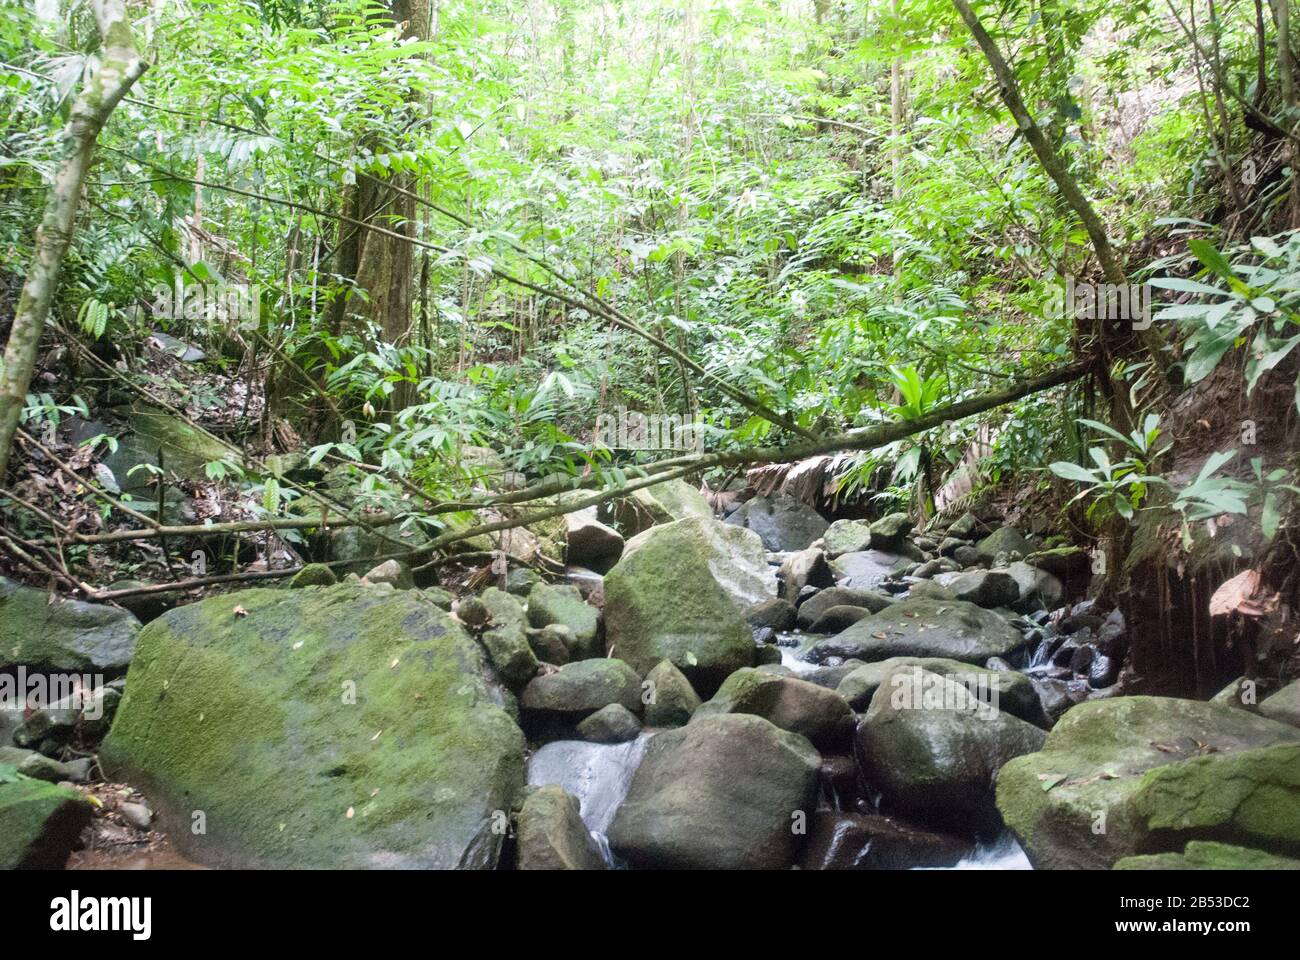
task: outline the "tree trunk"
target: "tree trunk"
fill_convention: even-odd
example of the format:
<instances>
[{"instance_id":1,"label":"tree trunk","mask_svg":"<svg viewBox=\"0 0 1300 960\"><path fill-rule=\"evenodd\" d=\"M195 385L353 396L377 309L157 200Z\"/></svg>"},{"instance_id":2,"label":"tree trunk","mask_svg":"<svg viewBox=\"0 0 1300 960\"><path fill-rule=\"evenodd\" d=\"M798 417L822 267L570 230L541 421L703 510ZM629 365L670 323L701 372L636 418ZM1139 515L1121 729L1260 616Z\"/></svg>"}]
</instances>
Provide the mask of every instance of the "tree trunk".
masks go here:
<instances>
[{"instance_id":1,"label":"tree trunk","mask_svg":"<svg viewBox=\"0 0 1300 960\"><path fill-rule=\"evenodd\" d=\"M48 193L43 217L36 233L32 259L14 317L0 377L0 484L5 476L12 443L36 363L40 340L48 317L64 256L69 246L86 173L92 160L97 137L108 117L147 66L135 42L123 0L91 0L102 44L101 62L73 104L63 138L63 156Z\"/></svg>"}]
</instances>

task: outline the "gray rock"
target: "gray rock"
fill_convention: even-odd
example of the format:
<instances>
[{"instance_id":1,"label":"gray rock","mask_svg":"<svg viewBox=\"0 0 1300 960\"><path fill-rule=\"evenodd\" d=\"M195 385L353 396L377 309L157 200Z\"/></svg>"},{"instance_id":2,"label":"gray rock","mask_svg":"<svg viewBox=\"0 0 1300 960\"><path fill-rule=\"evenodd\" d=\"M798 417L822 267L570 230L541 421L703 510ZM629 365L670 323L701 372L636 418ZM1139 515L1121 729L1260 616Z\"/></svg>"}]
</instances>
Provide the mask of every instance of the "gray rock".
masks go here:
<instances>
[{"instance_id":1,"label":"gray rock","mask_svg":"<svg viewBox=\"0 0 1300 960\"><path fill-rule=\"evenodd\" d=\"M374 585L383 584L389 584L395 589L411 589L415 586L409 567L395 559L389 559L377 565L364 574L362 578L363 582Z\"/></svg>"},{"instance_id":2,"label":"gray rock","mask_svg":"<svg viewBox=\"0 0 1300 960\"><path fill-rule=\"evenodd\" d=\"M133 614L116 608L73 600L57 600L51 604L47 593L0 577L0 671L22 665L31 670L101 673L111 677L125 673L134 652L140 623Z\"/></svg>"},{"instance_id":3,"label":"gray rock","mask_svg":"<svg viewBox=\"0 0 1300 960\"><path fill-rule=\"evenodd\" d=\"M820 756L804 737L781 730L759 716L720 714L653 737L608 833L612 850L632 866L695 869L783 869L793 864L799 838L792 829L797 817L813 814Z\"/></svg>"},{"instance_id":4,"label":"gray rock","mask_svg":"<svg viewBox=\"0 0 1300 960\"><path fill-rule=\"evenodd\" d=\"M519 700L522 710L577 722L612 703L618 703L634 714L641 711L641 680L634 670L621 660L609 658L599 658L568 663L555 672L535 677L524 689Z\"/></svg>"},{"instance_id":5,"label":"gray rock","mask_svg":"<svg viewBox=\"0 0 1300 960\"><path fill-rule=\"evenodd\" d=\"M691 720L692 724L703 722L705 718L722 714L751 714L763 717L782 729L805 736L815 747L832 750L846 746L852 733L854 720L852 711L843 697L831 690L799 679L768 674L752 669L742 669L731 675L713 697L698 708Z\"/></svg>"},{"instance_id":6,"label":"gray rock","mask_svg":"<svg viewBox=\"0 0 1300 960\"><path fill-rule=\"evenodd\" d=\"M1016 579L1008 573L988 570L954 574L941 574L935 581L948 589L956 599L966 601L986 608L1009 607L1017 603L1020 597L1020 587Z\"/></svg>"},{"instance_id":7,"label":"gray rock","mask_svg":"<svg viewBox=\"0 0 1300 960\"><path fill-rule=\"evenodd\" d=\"M1258 712L1268 718L1295 726L1300 727L1300 680L1295 680L1262 701L1259 705Z\"/></svg>"},{"instance_id":8,"label":"gray rock","mask_svg":"<svg viewBox=\"0 0 1300 960\"><path fill-rule=\"evenodd\" d=\"M796 621L800 629L808 630L830 607L841 606L864 607L873 612L879 612L896 601L885 594L870 590L862 590L845 587L830 587L816 593L799 605Z\"/></svg>"},{"instance_id":9,"label":"gray rock","mask_svg":"<svg viewBox=\"0 0 1300 960\"><path fill-rule=\"evenodd\" d=\"M756 630L762 628L770 628L778 633L792 629L796 620L796 612L793 604L784 599L776 598L775 599L763 601L748 608L745 613L745 617L750 626Z\"/></svg>"},{"instance_id":10,"label":"gray rock","mask_svg":"<svg viewBox=\"0 0 1300 960\"><path fill-rule=\"evenodd\" d=\"M619 743L634 739L641 732L641 724L636 715L621 703L609 703L577 724L577 731L581 738L590 742L607 743Z\"/></svg>"},{"instance_id":11,"label":"gray rock","mask_svg":"<svg viewBox=\"0 0 1300 960\"><path fill-rule=\"evenodd\" d=\"M578 800L558 785L546 785L531 791L525 800L517 820L517 865L519 870L598 870L607 869L600 850L581 818Z\"/></svg>"},{"instance_id":12,"label":"gray rock","mask_svg":"<svg viewBox=\"0 0 1300 960\"><path fill-rule=\"evenodd\" d=\"M784 494L772 497L757 497L748 501L728 517L725 522L741 526L758 533L767 549L775 551L800 551L825 534L829 524L811 507Z\"/></svg>"},{"instance_id":13,"label":"gray rock","mask_svg":"<svg viewBox=\"0 0 1300 960\"><path fill-rule=\"evenodd\" d=\"M833 638L819 642L810 651L808 659L823 662L828 656L851 657L872 661L898 656L941 657L982 665L991 656L1007 657L1024 644L1022 634L995 613L966 602L909 598L855 624Z\"/></svg>"},{"instance_id":14,"label":"gray rock","mask_svg":"<svg viewBox=\"0 0 1300 960\"><path fill-rule=\"evenodd\" d=\"M819 634L832 634L841 632L860 620L871 615L872 611L865 607L838 605L828 608L809 628L809 632Z\"/></svg>"},{"instance_id":15,"label":"gray rock","mask_svg":"<svg viewBox=\"0 0 1300 960\"><path fill-rule=\"evenodd\" d=\"M835 576L822 550L815 548L810 548L790 555L783 562L778 573L781 595L786 600L792 603L796 602L802 591L809 586L820 588L835 586Z\"/></svg>"},{"instance_id":16,"label":"gray rock","mask_svg":"<svg viewBox=\"0 0 1300 960\"><path fill-rule=\"evenodd\" d=\"M871 523L863 520L837 520L830 524L823 537L824 549L828 559L834 559L846 553L860 552L869 549L871 545Z\"/></svg>"},{"instance_id":17,"label":"gray rock","mask_svg":"<svg viewBox=\"0 0 1300 960\"><path fill-rule=\"evenodd\" d=\"M119 805L118 811L127 823L139 830L148 830L153 820L152 811L143 803L126 802Z\"/></svg>"},{"instance_id":18,"label":"gray rock","mask_svg":"<svg viewBox=\"0 0 1300 960\"><path fill-rule=\"evenodd\" d=\"M1007 561L1022 559L1035 551L1033 546L1018 530L1010 526L1003 526L979 541L977 547L980 560L987 563L994 563L1000 555L1007 555Z\"/></svg>"},{"instance_id":19,"label":"gray rock","mask_svg":"<svg viewBox=\"0 0 1300 960\"><path fill-rule=\"evenodd\" d=\"M646 675L645 682L644 708L646 724L653 727L669 727L684 726L701 704L701 700L686 677L668 660L663 660Z\"/></svg>"},{"instance_id":20,"label":"gray rock","mask_svg":"<svg viewBox=\"0 0 1300 960\"><path fill-rule=\"evenodd\" d=\"M871 524L871 549L889 552L899 552L908 534L913 529L914 523L906 512L897 512L879 519Z\"/></svg>"},{"instance_id":21,"label":"gray rock","mask_svg":"<svg viewBox=\"0 0 1300 960\"><path fill-rule=\"evenodd\" d=\"M597 519L597 511L594 506L565 515L567 548L565 561L598 570L608 570L620 557L624 548L624 539L621 534Z\"/></svg>"},{"instance_id":22,"label":"gray rock","mask_svg":"<svg viewBox=\"0 0 1300 960\"><path fill-rule=\"evenodd\" d=\"M1043 711L1035 686L1029 678L1017 672L992 670L953 660L940 658L898 657L856 667L842 679L836 689L855 711L867 710L879 687L900 670L919 668L931 673L956 679L986 697L986 701L1007 712L1039 727L1047 727L1049 722Z\"/></svg>"},{"instance_id":23,"label":"gray rock","mask_svg":"<svg viewBox=\"0 0 1300 960\"><path fill-rule=\"evenodd\" d=\"M907 559L895 553L888 553L873 549L865 551L844 554L836 559L831 565L836 574L838 584L843 587L866 590L876 589L884 580L889 578L896 567Z\"/></svg>"},{"instance_id":24,"label":"gray rock","mask_svg":"<svg viewBox=\"0 0 1300 960\"><path fill-rule=\"evenodd\" d=\"M598 610L584 601L578 588L570 584L538 584L529 592L527 600L527 618L530 625L536 629L554 625L562 625L568 628L574 638L569 649L570 659L582 659L601 656L604 651L599 641L600 615Z\"/></svg>"}]
</instances>

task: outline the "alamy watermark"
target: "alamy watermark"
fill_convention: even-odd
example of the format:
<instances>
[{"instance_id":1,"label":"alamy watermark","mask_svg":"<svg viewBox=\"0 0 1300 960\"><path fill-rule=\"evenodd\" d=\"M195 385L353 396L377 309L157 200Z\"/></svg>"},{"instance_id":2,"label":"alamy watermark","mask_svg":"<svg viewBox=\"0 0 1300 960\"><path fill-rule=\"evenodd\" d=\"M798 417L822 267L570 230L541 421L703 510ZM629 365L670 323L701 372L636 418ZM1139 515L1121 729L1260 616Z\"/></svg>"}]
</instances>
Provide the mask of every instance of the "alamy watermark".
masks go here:
<instances>
[{"instance_id":1,"label":"alamy watermark","mask_svg":"<svg viewBox=\"0 0 1300 960\"><path fill-rule=\"evenodd\" d=\"M999 706L999 690L993 674L987 671L960 672L943 675L924 670L918 665L911 669L896 672L889 678L892 689L890 703L892 708L900 710L976 710L983 706L996 711Z\"/></svg>"},{"instance_id":2,"label":"alamy watermark","mask_svg":"<svg viewBox=\"0 0 1300 960\"><path fill-rule=\"evenodd\" d=\"M19 666L14 673L0 673L0 711L19 711L49 709L69 709L79 711L86 720L97 720L103 716L104 700L98 693L104 686L103 674L50 673L46 674L37 672L29 674L25 666Z\"/></svg>"},{"instance_id":3,"label":"alamy watermark","mask_svg":"<svg viewBox=\"0 0 1300 960\"><path fill-rule=\"evenodd\" d=\"M677 414L646 414L619 406L614 413L602 413L596 419L595 444L611 449L703 452L704 448L704 425L698 418Z\"/></svg>"}]
</instances>

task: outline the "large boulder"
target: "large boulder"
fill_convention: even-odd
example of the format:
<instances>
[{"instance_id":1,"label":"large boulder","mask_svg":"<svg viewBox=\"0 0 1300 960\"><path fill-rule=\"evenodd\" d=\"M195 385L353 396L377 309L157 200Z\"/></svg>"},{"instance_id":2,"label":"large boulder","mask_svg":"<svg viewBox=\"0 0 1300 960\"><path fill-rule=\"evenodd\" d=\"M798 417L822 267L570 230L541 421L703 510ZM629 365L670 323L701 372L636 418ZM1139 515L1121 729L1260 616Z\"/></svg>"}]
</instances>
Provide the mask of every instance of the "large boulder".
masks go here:
<instances>
[{"instance_id":1,"label":"large boulder","mask_svg":"<svg viewBox=\"0 0 1300 960\"><path fill-rule=\"evenodd\" d=\"M1071 708L1053 728L1040 752L1013 759L999 773L997 788L998 809L1036 867L1106 869L1123 857L1150 851L1151 829L1133 801L1154 770L1214 754L1221 760L1237 752L1300 741L1300 731L1243 710L1214 703L1161 697L1133 696L1090 701ZM1218 765L1208 765L1196 775L1209 775Z\"/></svg>"},{"instance_id":2,"label":"large boulder","mask_svg":"<svg viewBox=\"0 0 1300 960\"><path fill-rule=\"evenodd\" d=\"M828 558L833 560L844 554L864 551L870 548L872 539L871 524L864 520L843 519L832 522L823 535L824 549Z\"/></svg>"},{"instance_id":3,"label":"large boulder","mask_svg":"<svg viewBox=\"0 0 1300 960\"><path fill-rule=\"evenodd\" d=\"M892 597L876 591L842 587L831 587L819 591L798 606L797 623L800 629L808 630L817 622L826 611L833 607L840 606L862 607L873 613L877 613L896 602Z\"/></svg>"},{"instance_id":4,"label":"large boulder","mask_svg":"<svg viewBox=\"0 0 1300 960\"><path fill-rule=\"evenodd\" d=\"M597 519L597 508L592 506L565 515L566 535L566 562L599 571L605 571L618 560L624 548L624 539L622 535Z\"/></svg>"},{"instance_id":5,"label":"large boulder","mask_svg":"<svg viewBox=\"0 0 1300 960\"><path fill-rule=\"evenodd\" d=\"M607 868L600 850L581 818L578 800L558 785L545 785L530 792L518 814L517 827L517 867L521 870L601 870Z\"/></svg>"},{"instance_id":6,"label":"large boulder","mask_svg":"<svg viewBox=\"0 0 1300 960\"><path fill-rule=\"evenodd\" d=\"M856 667L841 680L836 690L854 710L866 710L879 687L898 669L917 667L942 676L954 676L978 690L982 685L998 708L1037 726L1047 727L1049 723L1034 685L1028 677L1015 671L995 671L954 660L939 658L896 657Z\"/></svg>"},{"instance_id":7,"label":"large boulder","mask_svg":"<svg viewBox=\"0 0 1300 960\"><path fill-rule=\"evenodd\" d=\"M110 677L125 673L135 649L140 623L133 614L116 608L73 600L50 600L46 591L24 586L0 576L0 671L22 665L34 670L100 673Z\"/></svg>"},{"instance_id":8,"label":"large boulder","mask_svg":"<svg viewBox=\"0 0 1300 960\"><path fill-rule=\"evenodd\" d=\"M764 496L754 498L743 504L727 518L726 522L750 529L760 536L766 549L777 552L798 551L805 549L814 541L822 537L828 527L828 522L810 506L789 496L779 495L772 497Z\"/></svg>"},{"instance_id":9,"label":"large boulder","mask_svg":"<svg viewBox=\"0 0 1300 960\"><path fill-rule=\"evenodd\" d=\"M709 519L693 518L656 527L629 542L619 563L607 574L604 585L606 638L612 654L628 662L642 676L663 659L670 660L701 694L710 695L733 670L754 664L755 650L751 631L741 612L743 606L772 597L774 580L761 580L751 566L753 559L742 553L738 561L728 550L735 542L762 550L754 533Z\"/></svg>"},{"instance_id":10,"label":"large boulder","mask_svg":"<svg viewBox=\"0 0 1300 960\"><path fill-rule=\"evenodd\" d=\"M873 549L867 550L842 554L831 563L838 584L843 587L865 590L877 589L881 582L889 578L894 570L908 559L900 554Z\"/></svg>"},{"instance_id":11,"label":"large boulder","mask_svg":"<svg viewBox=\"0 0 1300 960\"><path fill-rule=\"evenodd\" d=\"M956 827L997 828L1000 820L994 802L993 782L1000 767L1012 758L1038 750L1046 736L1041 729L990 705L964 685L914 666L900 668L880 685L857 729L856 753L867 781L878 790L890 808L935 823Z\"/></svg>"},{"instance_id":12,"label":"large boulder","mask_svg":"<svg viewBox=\"0 0 1300 960\"><path fill-rule=\"evenodd\" d=\"M247 590L174 609L142 630L122 703L100 753L106 770L140 787L155 805L164 829L187 857L210 865L291 868L491 868L499 855L500 832L492 829L524 784L524 737L501 705L504 696L486 681L483 652L454 620L417 591L384 591L349 583L325 588Z\"/></svg>"},{"instance_id":13,"label":"large boulder","mask_svg":"<svg viewBox=\"0 0 1300 960\"><path fill-rule=\"evenodd\" d=\"M809 652L808 659L822 661L832 656L861 659L868 662L901 656L936 657L982 664L992 657L1008 657L1025 643L1021 633L995 613L964 601L909 598L887 607L879 613L859 621L835 637L817 643Z\"/></svg>"},{"instance_id":14,"label":"large boulder","mask_svg":"<svg viewBox=\"0 0 1300 960\"><path fill-rule=\"evenodd\" d=\"M657 734L652 740L608 831L612 850L632 866L698 869L779 869L791 866L799 838L795 827L813 813L820 756L804 737L781 730L763 718L750 715L711 716L679 729Z\"/></svg>"},{"instance_id":15,"label":"large boulder","mask_svg":"<svg viewBox=\"0 0 1300 960\"><path fill-rule=\"evenodd\" d=\"M782 729L803 735L819 749L834 749L847 745L853 731L854 715L845 699L832 690L792 677L785 677L748 668L734 672L712 698L697 709L691 719L692 724L702 722L706 717L727 714L751 714L763 717Z\"/></svg>"},{"instance_id":16,"label":"large boulder","mask_svg":"<svg viewBox=\"0 0 1300 960\"><path fill-rule=\"evenodd\" d=\"M81 831L91 822L92 805L76 790L57 786L17 774L13 767L0 763L0 870L29 869L62 869L71 850L77 845Z\"/></svg>"},{"instance_id":17,"label":"large boulder","mask_svg":"<svg viewBox=\"0 0 1300 960\"><path fill-rule=\"evenodd\" d=\"M158 467L160 454L166 471L194 481L205 480L205 463L226 459L232 456L232 449L163 409L138 402L126 411L127 430L119 435L116 448L105 455L103 464L112 474L121 492L153 497L152 471L146 467Z\"/></svg>"}]
</instances>

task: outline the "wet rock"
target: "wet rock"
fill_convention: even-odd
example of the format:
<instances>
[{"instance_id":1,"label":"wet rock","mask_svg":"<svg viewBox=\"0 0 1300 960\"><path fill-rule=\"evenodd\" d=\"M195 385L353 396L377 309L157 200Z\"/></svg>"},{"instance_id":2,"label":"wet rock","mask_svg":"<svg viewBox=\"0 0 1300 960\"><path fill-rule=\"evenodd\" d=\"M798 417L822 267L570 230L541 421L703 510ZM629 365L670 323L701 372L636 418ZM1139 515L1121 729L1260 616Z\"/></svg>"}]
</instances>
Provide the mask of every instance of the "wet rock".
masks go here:
<instances>
[{"instance_id":1,"label":"wet rock","mask_svg":"<svg viewBox=\"0 0 1300 960\"><path fill-rule=\"evenodd\" d=\"M133 614L117 608L73 600L55 600L52 604L46 591L24 586L0 576L0 671L21 665L33 670L81 673L101 673L111 677L124 673L132 658L141 624Z\"/></svg>"},{"instance_id":2,"label":"wet rock","mask_svg":"<svg viewBox=\"0 0 1300 960\"><path fill-rule=\"evenodd\" d=\"M806 870L900 870L921 867L935 868L953 866L971 850L970 843L960 838L928 830L893 817L871 814L818 811L812 818L809 834L800 856L799 867Z\"/></svg>"},{"instance_id":3,"label":"wet rock","mask_svg":"<svg viewBox=\"0 0 1300 960\"><path fill-rule=\"evenodd\" d=\"M792 629L796 620L796 611L792 603L784 599L776 598L763 601L748 608L745 613L745 619L752 629L768 628L777 632L783 632Z\"/></svg>"},{"instance_id":4,"label":"wet rock","mask_svg":"<svg viewBox=\"0 0 1300 960\"><path fill-rule=\"evenodd\" d=\"M708 717L723 714L750 714L763 717L782 729L805 736L818 749L831 750L848 745L854 722L853 714L844 698L831 690L796 678L776 676L751 669L742 669L731 675L714 696L695 711L690 723L699 723Z\"/></svg>"},{"instance_id":5,"label":"wet rock","mask_svg":"<svg viewBox=\"0 0 1300 960\"><path fill-rule=\"evenodd\" d=\"M1087 670L1088 682L1091 687L1098 689L1108 687L1115 683L1118 678L1119 670L1119 664L1114 658L1103 655L1098 655L1090 661Z\"/></svg>"},{"instance_id":6,"label":"wet rock","mask_svg":"<svg viewBox=\"0 0 1300 960\"><path fill-rule=\"evenodd\" d=\"M996 614L966 602L909 598L894 604L877 614L859 621L835 637L818 643L810 651L808 659L822 663L829 655L873 661L898 656L943 657L982 665L991 656L1008 657L1023 645L1022 635Z\"/></svg>"},{"instance_id":7,"label":"wet rock","mask_svg":"<svg viewBox=\"0 0 1300 960\"><path fill-rule=\"evenodd\" d=\"M76 791L25 777L0 778L0 870L29 869L62 869L71 850L78 844L81 832L90 822L92 814L91 804Z\"/></svg>"},{"instance_id":8,"label":"wet rock","mask_svg":"<svg viewBox=\"0 0 1300 960\"><path fill-rule=\"evenodd\" d=\"M517 827L517 867L521 870L604 870L606 866L598 846L581 819L578 800L558 785L546 785L531 791L526 798L518 816Z\"/></svg>"},{"instance_id":9,"label":"wet rock","mask_svg":"<svg viewBox=\"0 0 1300 960\"><path fill-rule=\"evenodd\" d=\"M573 640L569 649L570 659L584 659L604 655L604 650L599 638L599 611L584 601L578 588L570 584L537 584L527 596L527 620L534 629L558 624L567 627L572 634Z\"/></svg>"},{"instance_id":10,"label":"wet rock","mask_svg":"<svg viewBox=\"0 0 1300 960\"><path fill-rule=\"evenodd\" d=\"M486 827L496 810L509 810L524 781L524 737L502 706L501 692L485 680L485 659L479 647L451 617L414 591L377 592L372 588L342 584L313 590L250 589L177 608L143 629L123 701L99 755L108 775L130 782L149 796L162 828L186 856L209 865L283 868L452 867L491 868L496 862L501 838ZM191 813L198 808L207 814L207 835L191 834Z\"/></svg>"},{"instance_id":11,"label":"wet rock","mask_svg":"<svg viewBox=\"0 0 1300 960\"><path fill-rule=\"evenodd\" d=\"M864 590L845 587L830 587L811 596L799 604L796 621L799 629L808 630L829 609L836 606L849 606L865 608L872 612L879 612L895 602L893 598L874 590Z\"/></svg>"},{"instance_id":12,"label":"wet rock","mask_svg":"<svg viewBox=\"0 0 1300 960\"><path fill-rule=\"evenodd\" d=\"M641 731L641 724L636 715L621 703L609 703L577 724L577 732L583 740L600 743L619 743L634 739Z\"/></svg>"},{"instance_id":13,"label":"wet rock","mask_svg":"<svg viewBox=\"0 0 1300 960\"><path fill-rule=\"evenodd\" d=\"M685 725L702 702L687 678L668 659L659 663L646 675L643 699L646 724L653 727L672 727Z\"/></svg>"},{"instance_id":14,"label":"wet rock","mask_svg":"<svg viewBox=\"0 0 1300 960\"><path fill-rule=\"evenodd\" d=\"M641 680L634 670L621 660L610 658L598 658L568 663L555 672L535 677L524 689L520 698L520 705L526 717L531 713L577 722L612 703L618 703L634 714L641 711Z\"/></svg>"},{"instance_id":15,"label":"wet rock","mask_svg":"<svg viewBox=\"0 0 1300 960\"><path fill-rule=\"evenodd\" d=\"M765 547L774 551L802 551L826 532L829 524L811 507L786 495L757 497L745 503L724 521L752 530L760 536Z\"/></svg>"},{"instance_id":16,"label":"wet rock","mask_svg":"<svg viewBox=\"0 0 1300 960\"><path fill-rule=\"evenodd\" d=\"M783 658L779 647L773 643L763 641L758 643L755 656L755 666L769 666L781 664Z\"/></svg>"},{"instance_id":17,"label":"wet rock","mask_svg":"<svg viewBox=\"0 0 1300 960\"><path fill-rule=\"evenodd\" d=\"M1206 702L1159 697L1129 696L1083 702L1067 711L1052 730L1040 752L1013 759L997 775L997 802L1004 818L1037 868L1107 868L1123 857L1143 852L1150 832L1147 824L1135 811L1132 800L1147 781L1162 768L1199 759L1223 760L1243 751L1281 744L1300 744L1300 730L1240 710ZM1105 817L1105 833L1094 830L1099 817Z\"/></svg>"},{"instance_id":18,"label":"wet rock","mask_svg":"<svg viewBox=\"0 0 1300 960\"><path fill-rule=\"evenodd\" d=\"M782 564L777 576L782 597L791 603L795 602L806 587L826 588L835 586L835 576L822 550L815 548L810 548L788 556Z\"/></svg>"},{"instance_id":19,"label":"wet rock","mask_svg":"<svg viewBox=\"0 0 1300 960\"><path fill-rule=\"evenodd\" d=\"M878 788L891 809L902 810L928 822L962 828L996 829L1000 824L991 786L1000 767L1012 758L1039 750L1046 734L1038 727L979 701L963 685L915 666L895 672L881 684L857 728L856 753L868 782Z\"/></svg>"},{"instance_id":20,"label":"wet rock","mask_svg":"<svg viewBox=\"0 0 1300 960\"><path fill-rule=\"evenodd\" d=\"M739 714L710 716L679 729L656 735L650 743L608 833L612 850L632 866L695 869L783 869L793 864L799 838L792 828L796 817L811 815L815 799L820 756L805 738L782 730L761 717Z\"/></svg>"}]
</instances>

